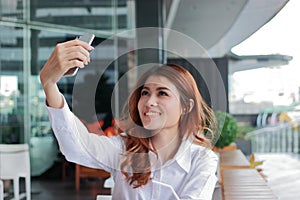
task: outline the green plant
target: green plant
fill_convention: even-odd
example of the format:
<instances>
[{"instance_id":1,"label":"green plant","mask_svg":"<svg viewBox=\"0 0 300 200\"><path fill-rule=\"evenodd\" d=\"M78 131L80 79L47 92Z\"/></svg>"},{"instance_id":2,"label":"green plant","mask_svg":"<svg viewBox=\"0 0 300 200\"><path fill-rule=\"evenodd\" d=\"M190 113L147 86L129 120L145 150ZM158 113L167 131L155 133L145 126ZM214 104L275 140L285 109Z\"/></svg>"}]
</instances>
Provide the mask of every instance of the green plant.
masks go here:
<instances>
[{"instance_id":1,"label":"green plant","mask_svg":"<svg viewBox=\"0 0 300 200\"><path fill-rule=\"evenodd\" d=\"M216 134L216 138L217 140L215 144L215 147L222 148L229 145L234 142L237 136L238 130L237 122L235 118L230 114L222 111L216 111L215 114L217 120L218 126L217 125L218 128Z\"/></svg>"},{"instance_id":2,"label":"green plant","mask_svg":"<svg viewBox=\"0 0 300 200\"><path fill-rule=\"evenodd\" d=\"M250 125L243 124L239 124L238 127L238 131L237 138L238 138L242 139L247 140L245 136L246 136L246 134L255 130L256 130L256 128Z\"/></svg>"}]
</instances>

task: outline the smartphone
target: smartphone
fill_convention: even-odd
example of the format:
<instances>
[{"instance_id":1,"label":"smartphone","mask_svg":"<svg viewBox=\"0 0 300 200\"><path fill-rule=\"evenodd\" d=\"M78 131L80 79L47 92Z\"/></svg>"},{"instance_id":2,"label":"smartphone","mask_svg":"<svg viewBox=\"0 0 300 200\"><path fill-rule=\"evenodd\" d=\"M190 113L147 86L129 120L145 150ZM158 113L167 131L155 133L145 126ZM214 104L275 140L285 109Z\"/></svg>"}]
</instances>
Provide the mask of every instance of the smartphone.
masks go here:
<instances>
[{"instance_id":1,"label":"smartphone","mask_svg":"<svg viewBox=\"0 0 300 200\"><path fill-rule=\"evenodd\" d=\"M95 35L93 34L87 34L80 36L78 39L87 43L90 45L91 45L93 40L94 40ZM70 69L63 75L66 76L72 76L76 75L77 71L78 71L79 67L75 67Z\"/></svg>"}]
</instances>

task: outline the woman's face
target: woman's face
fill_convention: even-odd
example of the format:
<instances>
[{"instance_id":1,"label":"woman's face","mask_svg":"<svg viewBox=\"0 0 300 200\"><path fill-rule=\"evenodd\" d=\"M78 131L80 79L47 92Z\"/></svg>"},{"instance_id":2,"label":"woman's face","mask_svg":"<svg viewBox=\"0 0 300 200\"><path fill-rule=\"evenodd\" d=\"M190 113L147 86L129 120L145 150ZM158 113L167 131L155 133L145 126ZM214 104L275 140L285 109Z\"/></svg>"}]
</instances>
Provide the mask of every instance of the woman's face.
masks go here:
<instances>
[{"instance_id":1,"label":"woman's face","mask_svg":"<svg viewBox=\"0 0 300 200\"><path fill-rule=\"evenodd\" d=\"M174 84L172 83L166 78L162 76L150 76L146 81L142 90L140 98L138 104L138 109L141 120L144 128L151 130L167 130L178 131L178 126L179 121L182 111L180 101L180 96L178 91Z\"/></svg>"}]
</instances>

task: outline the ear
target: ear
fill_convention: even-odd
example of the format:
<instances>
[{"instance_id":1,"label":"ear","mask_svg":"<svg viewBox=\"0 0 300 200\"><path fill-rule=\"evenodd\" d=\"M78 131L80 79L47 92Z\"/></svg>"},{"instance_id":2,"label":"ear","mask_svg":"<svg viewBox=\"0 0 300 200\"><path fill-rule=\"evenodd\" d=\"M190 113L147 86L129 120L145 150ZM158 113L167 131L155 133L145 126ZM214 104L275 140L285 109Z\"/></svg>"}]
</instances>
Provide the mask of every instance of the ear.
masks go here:
<instances>
[{"instance_id":1,"label":"ear","mask_svg":"<svg viewBox=\"0 0 300 200\"><path fill-rule=\"evenodd\" d=\"M190 112L191 112L192 108L193 110L194 104L194 100L193 99L189 99L189 105L185 108L183 110L182 114L186 114Z\"/></svg>"},{"instance_id":2,"label":"ear","mask_svg":"<svg viewBox=\"0 0 300 200\"><path fill-rule=\"evenodd\" d=\"M189 99L189 108L188 112L191 112L192 108L193 110L194 104L194 100L193 99Z\"/></svg>"}]
</instances>

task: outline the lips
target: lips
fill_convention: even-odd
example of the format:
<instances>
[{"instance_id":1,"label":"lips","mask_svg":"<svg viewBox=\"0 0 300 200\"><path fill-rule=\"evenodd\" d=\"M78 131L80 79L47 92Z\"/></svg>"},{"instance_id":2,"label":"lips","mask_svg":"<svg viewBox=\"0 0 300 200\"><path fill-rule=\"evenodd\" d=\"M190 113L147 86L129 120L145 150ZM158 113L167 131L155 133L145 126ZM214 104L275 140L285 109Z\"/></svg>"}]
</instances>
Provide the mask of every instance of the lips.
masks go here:
<instances>
[{"instance_id":1,"label":"lips","mask_svg":"<svg viewBox=\"0 0 300 200\"><path fill-rule=\"evenodd\" d=\"M144 116L155 117L155 116L159 116L162 114L160 112L156 111L145 111L144 114Z\"/></svg>"},{"instance_id":2,"label":"lips","mask_svg":"<svg viewBox=\"0 0 300 200\"><path fill-rule=\"evenodd\" d=\"M145 128L151 130L157 129L161 128L161 124L163 120L164 121L162 118L162 113L160 111L156 110L144 110L143 112L143 116L141 117L144 129Z\"/></svg>"},{"instance_id":3,"label":"lips","mask_svg":"<svg viewBox=\"0 0 300 200\"><path fill-rule=\"evenodd\" d=\"M161 114L157 112L148 112L143 115L148 116L159 116Z\"/></svg>"}]
</instances>

